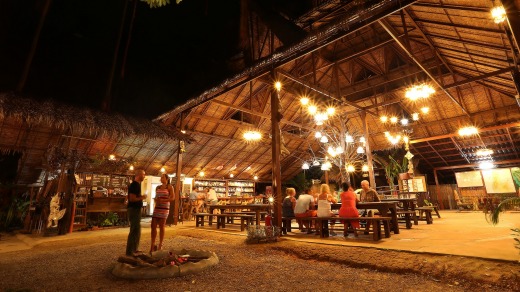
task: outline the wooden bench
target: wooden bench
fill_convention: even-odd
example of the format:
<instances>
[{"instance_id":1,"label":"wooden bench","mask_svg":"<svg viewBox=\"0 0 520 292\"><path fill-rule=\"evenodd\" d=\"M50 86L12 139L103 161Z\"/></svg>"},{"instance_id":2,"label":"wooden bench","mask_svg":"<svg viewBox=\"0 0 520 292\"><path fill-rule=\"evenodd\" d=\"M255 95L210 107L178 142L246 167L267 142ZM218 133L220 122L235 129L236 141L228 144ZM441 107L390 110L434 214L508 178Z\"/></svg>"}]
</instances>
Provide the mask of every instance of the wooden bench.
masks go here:
<instances>
[{"instance_id":1,"label":"wooden bench","mask_svg":"<svg viewBox=\"0 0 520 292\"><path fill-rule=\"evenodd\" d=\"M213 217L217 217L217 229L224 228L226 224L226 220L230 217L237 217L241 219L240 228L241 226L241 231L244 231L246 226L252 225L253 218L256 216L244 214L230 214L226 213L222 214L196 213L195 215L196 221L196 227L204 226L204 219L207 215L209 224L211 226L213 222Z\"/></svg>"},{"instance_id":2,"label":"wooden bench","mask_svg":"<svg viewBox=\"0 0 520 292\"><path fill-rule=\"evenodd\" d=\"M413 218L415 226L416 225L418 225L418 220L415 211L407 210L397 210L396 215L401 217L404 218L407 230L412 228L411 218L412 220Z\"/></svg>"},{"instance_id":3,"label":"wooden bench","mask_svg":"<svg viewBox=\"0 0 520 292\"><path fill-rule=\"evenodd\" d=\"M316 223L317 234L319 234L321 238L328 237L329 235L329 221L334 222L339 221L344 224L344 236L347 236L347 225L345 221L361 221L370 222L372 227L373 239L375 241L381 240L382 236L381 226L385 227L384 228L384 233L386 238L390 238L390 221L393 219L390 217L297 217L303 221L310 221L314 220Z\"/></svg>"},{"instance_id":4,"label":"wooden bench","mask_svg":"<svg viewBox=\"0 0 520 292\"><path fill-rule=\"evenodd\" d=\"M416 210L420 212L419 213L418 220L425 220L427 223L428 224L432 224L433 222L432 211L434 211L435 210L433 206L425 206L423 207L417 207ZM423 218L424 215L424 219Z\"/></svg>"}]
</instances>

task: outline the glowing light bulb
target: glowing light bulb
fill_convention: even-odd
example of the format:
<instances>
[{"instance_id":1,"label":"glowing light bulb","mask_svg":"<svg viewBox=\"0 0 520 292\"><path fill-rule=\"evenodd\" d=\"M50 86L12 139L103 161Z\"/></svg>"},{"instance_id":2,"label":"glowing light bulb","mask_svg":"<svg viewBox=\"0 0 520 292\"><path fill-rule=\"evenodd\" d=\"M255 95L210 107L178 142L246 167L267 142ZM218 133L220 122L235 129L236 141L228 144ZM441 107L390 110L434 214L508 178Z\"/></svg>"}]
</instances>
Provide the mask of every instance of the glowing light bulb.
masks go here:
<instances>
[{"instance_id":1,"label":"glowing light bulb","mask_svg":"<svg viewBox=\"0 0 520 292\"><path fill-rule=\"evenodd\" d=\"M362 171L364 172L368 172L369 168L368 165L364 164L362 167Z\"/></svg>"},{"instance_id":2,"label":"glowing light bulb","mask_svg":"<svg viewBox=\"0 0 520 292\"><path fill-rule=\"evenodd\" d=\"M315 138L317 138L318 139L322 137L322 136L321 132L316 132L315 134Z\"/></svg>"},{"instance_id":3,"label":"glowing light bulb","mask_svg":"<svg viewBox=\"0 0 520 292\"><path fill-rule=\"evenodd\" d=\"M199 173L199 177L204 177L205 175L204 171L200 171Z\"/></svg>"},{"instance_id":4,"label":"glowing light bulb","mask_svg":"<svg viewBox=\"0 0 520 292\"><path fill-rule=\"evenodd\" d=\"M506 17L506 12L503 6L494 6L496 7L492 8L491 13L493 19L496 24L500 23L504 21Z\"/></svg>"},{"instance_id":5,"label":"glowing light bulb","mask_svg":"<svg viewBox=\"0 0 520 292\"><path fill-rule=\"evenodd\" d=\"M307 105L309 102L309 98L305 97L302 97L300 100L301 104L303 105Z\"/></svg>"},{"instance_id":6,"label":"glowing light bulb","mask_svg":"<svg viewBox=\"0 0 520 292\"><path fill-rule=\"evenodd\" d=\"M306 161L302 166L302 169L307 170L311 167L309 165Z\"/></svg>"},{"instance_id":7,"label":"glowing light bulb","mask_svg":"<svg viewBox=\"0 0 520 292\"><path fill-rule=\"evenodd\" d=\"M346 142L349 143L353 143L354 141L353 137L351 135L347 135L345 139Z\"/></svg>"},{"instance_id":8,"label":"glowing light bulb","mask_svg":"<svg viewBox=\"0 0 520 292\"><path fill-rule=\"evenodd\" d=\"M388 117L386 116L381 116L380 119L381 122L386 123L388 121Z\"/></svg>"},{"instance_id":9,"label":"glowing light bulb","mask_svg":"<svg viewBox=\"0 0 520 292\"><path fill-rule=\"evenodd\" d=\"M404 118L402 119L401 120L401 124L404 126L408 125L409 121L408 119Z\"/></svg>"},{"instance_id":10,"label":"glowing light bulb","mask_svg":"<svg viewBox=\"0 0 520 292\"><path fill-rule=\"evenodd\" d=\"M327 108L327 115L331 116L334 115L335 111L335 109L336 108L331 107Z\"/></svg>"},{"instance_id":11,"label":"glowing light bulb","mask_svg":"<svg viewBox=\"0 0 520 292\"><path fill-rule=\"evenodd\" d=\"M427 114L429 111L430 110L429 107L422 107L421 110L422 113Z\"/></svg>"},{"instance_id":12,"label":"glowing light bulb","mask_svg":"<svg viewBox=\"0 0 520 292\"><path fill-rule=\"evenodd\" d=\"M459 128L458 134L461 136L469 136L478 134L478 130L477 128L473 126L468 126L470 127L464 127L460 129Z\"/></svg>"},{"instance_id":13,"label":"glowing light bulb","mask_svg":"<svg viewBox=\"0 0 520 292\"><path fill-rule=\"evenodd\" d=\"M397 123L398 119L397 117L393 116L390 118L390 122L394 124Z\"/></svg>"},{"instance_id":14,"label":"glowing light bulb","mask_svg":"<svg viewBox=\"0 0 520 292\"><path fill-rule=\"evenodd\" d=\"M415 121L419 120L419 114L417 113L413 113L412 115L412 119Z\"/></svg>"},{"instance_id":15,"label":"glowing light bulb","mask_svg":"<svg viewBox=\"0 0 520 292\"><path fill-rule=\"evenodd\" d=\"M355 167L352 165L350 164L346 166L346 171L349 172L353 172L355 171Z\"/></svg>"},{"instance_id":16,"label":"glowing light bulb","mask_svg":"<svg viewBox=\"0 0 520 292\"><path fill-rule=\"evenodd\" d=\"M320 140L321 143L328 143L329 140L328 139L326 136L322 136Z\"/></svg>"},{"instance_id":17,"label":"glowing light bulb","mask_svg":"<svg viewBox=\"0 0 520 292\"><path fill-rule=\"evenodd\" d=\"M275 81L274 87L275 87L277 91L280 91L282 87L282 86L281 82L277 81L276 83Z\"/></svg>"},{"instance_id":18,"label":"glowing light bulb","mask_svg":"<svg viewBox=\"0 0 520 292\"><path fill-rule=\"evenodd\" d=\"M254 178L254 180L258 180L258 176L255 175Z\"/></svg>"},{"instance_id":19,"label":"glowing light bulb","mask_svg":"<svg viewBox=\"0 0 520 292\"><path fill-rule=\"evenodd\" d=\"M314 105L310 105L308 108L308 110L309 114L313 115L317 113L317 107Z\"/></svg>"}]
</instances>

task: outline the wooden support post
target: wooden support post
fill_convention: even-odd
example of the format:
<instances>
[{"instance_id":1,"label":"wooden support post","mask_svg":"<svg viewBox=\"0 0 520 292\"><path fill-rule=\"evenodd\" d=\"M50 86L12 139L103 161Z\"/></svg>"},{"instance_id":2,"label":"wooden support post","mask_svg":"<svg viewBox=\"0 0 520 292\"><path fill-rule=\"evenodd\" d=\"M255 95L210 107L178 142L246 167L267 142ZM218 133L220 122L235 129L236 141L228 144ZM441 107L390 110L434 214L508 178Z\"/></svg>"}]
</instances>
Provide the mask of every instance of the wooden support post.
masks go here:
<instances>
[{"instance_id":1,"label":"wooden support post","mask_svg":"<svg viewBox=\"0 0 520 292\"><path fill-rule=\"evenodd\" d=\"M436 187L437 198L439 205L440 208L443 209L444 209L443 201L441 196L440 193L440 187L438 181L437 170L434 170L434 176Z\"/></svg>"},{"instance_id":2,"label":"wooden support post","mask_svg":"<svg viewBox=\"0 0 520 292\"><path fill-rule=\"evenodd\" d=\"M374 174L372 156L369 140L369 134L368 125L366 117L366 111L362 110L364 111L361 111L361 117L362 121L365 140L365 151L367 159L367 163L369 170L368 169L369 175L369 181L371 188L376 188L375 178Z\"/></svg>"},{"instance_id":3,"label":"wooden support post","mask_svg":"<svg viewBox=\"0 0 520 292\"><path fill-rule=\"evenodd\" d=\"M275 200L274 205L274 216L273 225L282 228L282 204L281 181L280 156L281 152L280 120L282 116L279 111L280 109L279 92L273 85L271 92L271 124L272 146L272 186L273 196ZM271 71L271 80L276 80L275 72Z\"/></svg>"},{"instance_id":4,"label":"wooden support post","mask_svg":"<svg viewBox=\"0 0 520 292\"><path fill-rule=\"evenodd\" d=\"M325 184L329 184L329 176L328 172L330 171L325 170L325 175L324 173L325 177Z\"/></svg>"},{"instance_id":5,"label":"wooden support post","mask_svg":"<svg viewBox=\"0 0 520 292\"><path fill-rule=\"evenodd\" d=\"M168 216L167 220L167 224L172 225L170 224L177 225L179 218L179 207L181 198L180 193L182 189L181 175L182 169L182 155L183 141L179 140L177 147L177 154L176 177L175 175L176 182L174 188L174 196L175 198L173 204L170 205L170 212L171 216ZM181 130L184 126L184 118L185 114L181 113Z\"/></svg>"}]
</instances>

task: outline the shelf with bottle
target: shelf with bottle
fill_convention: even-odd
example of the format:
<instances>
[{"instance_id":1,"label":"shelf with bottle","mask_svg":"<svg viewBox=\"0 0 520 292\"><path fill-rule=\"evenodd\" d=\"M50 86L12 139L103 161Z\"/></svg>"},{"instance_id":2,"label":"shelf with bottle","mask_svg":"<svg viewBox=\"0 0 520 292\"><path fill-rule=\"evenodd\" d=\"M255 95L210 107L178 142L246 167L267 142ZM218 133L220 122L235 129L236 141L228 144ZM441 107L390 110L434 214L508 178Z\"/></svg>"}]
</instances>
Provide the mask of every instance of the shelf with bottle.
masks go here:
<instances>
[{"instance_id":1,"label":"shelf with bottle","mask_svg":"<svg viewBox=\"0 0 520 292\"><path fill-rule=\"evenodd\" d=\"M254 193L254 188L250 187L239 187L229 186L228 188L228 192L231 194L238 191L238 192L245 193Z\"/></svg>"},{"instance_id":2,"label":"shelf with bottle","mask_svg":"<svg viewBox=\"0 0 520 292\"><path fill-rule=\"evenodd\" d=\"M243 188L247 187L254 188L254 182L250 181L245 181L229 180L228 182L228 186L231 187L239 187Z\"/></svg>"},{"instance_id":3,"label":"shelf with bottle","mask_svg":"<svg viewBox=\"0 0 520 292\"><path fill-rule=\"evenodd\" d=\"M226 181L222 180L216 180L196 179L194 183L195 186L197 187L201 186L206 187L220 187L225 188L226 186Z\"/></svg>"}]
</instances>

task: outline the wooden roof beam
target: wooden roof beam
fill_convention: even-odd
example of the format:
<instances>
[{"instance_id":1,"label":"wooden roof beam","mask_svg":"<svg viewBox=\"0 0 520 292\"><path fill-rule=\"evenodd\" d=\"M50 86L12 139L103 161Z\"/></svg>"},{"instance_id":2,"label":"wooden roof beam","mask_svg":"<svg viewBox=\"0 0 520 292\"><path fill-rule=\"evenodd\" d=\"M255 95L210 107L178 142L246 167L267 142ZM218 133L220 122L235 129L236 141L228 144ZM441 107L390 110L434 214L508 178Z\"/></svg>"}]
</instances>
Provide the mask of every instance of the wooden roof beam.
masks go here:
<instances>
[{"instance_id":1,"label":"wooden roof beam","mask_svg":"<svg viewBox=\"0 0 520 292\"><path fill-rule=\"evenodd\" d=\"M253 115L269 120L270 120L270 116L269 115L258 112L239 106L228 103L220 100L214 99L215 100L211 100L211 102L226 106L227 106L236 110L240 111ZM281 120L280 123L289 125L302 128L307 130L314 131L314 129L312 128L307 127L301 124L291 121L284 119L286 120ZM202 116L202 118L206 118L208 116Z\"/></svg>"},{"instance_id":2,"label":"wooden roof beam","mask_svg":"<svg viewBox=\"0 0 520 292\"><path fill-rule=\"evenodd\" d=\"M487 28L469 25L459 24L455 24L443 22L439 21L422 19L416 18L415 21L423 23L433 24L441 26L446 26L451 28L449 29L459 28L473 30L476 34L477 32L482 31L492 33L502 34L504 33L502 29ZM489 17L488 15L485 19L487 20Z\"/></svg>"},{"instance_id":3,"label":"wooden roof beam","mask_svg":"<svg viewBox=\"0 0 520 292\"><path fill-rule=\"evenodd\" d=\"M278 71L278 72L293 81L324 96L332 99L340 104L345 104L353 107L359 110L362 110L363 108L355 103L348 101L344 101L337 97L333 94L327 90L319 87L318 85L314 85L310 84L304 80L297 77L285 71L281 70ZM370 113L374 115L376 114Z\"/></svg>"},{"instance_id":4,"label":"wooden roof beam","mask_svg":"<svg viewBox=\"0 0 520 292\"><path fill-rule=\"evenodd\" d=\"M453 166L437 167L433 169L435 170L450 170L464 168L470 168L479 167L479 164L473 164L459 165ZM513 164L520 163L520 159L512 159L514 160L510 160L496 161L492 163L495 164L499 164L497 165L508 164Z\"/></svg>"},{"instance_id":5,"label":"wooden roof beam","mask_svg":"<svg viewBox=\"0 0 520 292\"><path fill-rule=\"evenodd\" d=\"M412 144L430 141L441 139L450 138L457 136L459 135L455 133L450 133L452 134L441 135L425 138L411 140L409 143ZM503 129L505 129L513 127L520 127L520 122L515 122L517 123L512 123L508 124L493 126L479 129L479 133L496 130Z\"/></svg>"},{"instance_id":6,"label":"wooden roof beam","mask_svg":"<svg viewBox=\"0 0 520 292\"><path fill-rule=\"evenodd\" d=\"M455 10L465 11L478 12L482 12L487 14L491 13L489 7L479 7L471 6L453 5L441 3L431 3L419 2L415 4L414 5L414 6L421 7L436 8L440 9Z\"/></svg>"},{"instance_id":7,"label":"wooden roof beam","mask_svg":"<svg viewBox=\"0 0 520 292\"><path fill-rule=\"evenodd\" d=\"M354 14L338 20L317 31L310 34L300 43L287 47L283 50L262 59L250 67L232 77L227 79L217 86L207 90L198 96L171 110L158 116L154 121L168 121L178 114L200 105L223 94L236 87L269 73L273 70L305 55L313 52L332 43L341 39L347 35L367 26L376 21L417 2L417 0L399 0L372 4L365 7Z\"/></svg>"},{"instance_id":8,"label":"wooden roof beam","mask_svg":"<svg viewBox=\"0 0 520 292\"><path fill-rule=\"evenodd\" d=\"M397 38L397 34L393 28L388 24L388 21L383 20L379 20L378 22L396 42L400 46L403 51L407 53L408 57L414 61L429 77L456 105L460 108L463 113L469 116L469 114L465 108L447 91L439 81L437 81L435 77L423 66L419 60L415 58L410 50L408 50L403 42Z\"/></svg>"},{"instance_id":9,"label":"wooden roof beam","mask_svg":"<svg viewBox=\"0 0 520 292\"><path fill-rule=\"evenodd\" d=\"M448 89L461 86L470 83L482 80L488 78L503 74L511 71L514 67L510 66L498 70L483 74L460 81L445 85L444 89ZM461 75L465 77L467 76L461 74L457 72L457 74Z\"/></svg>"},{"instance_id":10,"label":"wooden roof beam","mask_svg":"<svg viewBox=\"0 0 520 292\"><path fill-rule=\"evenodd\" d=\"M455 137L450 137L450 139L455 147L456 147L459 152L461 157L462 157L469 163L471 163L465 154L462 148L458 144L454 138ZM428 144L430 144L429 141Z\"/></svg>"},{"instance_id":11,"label":"wooden roof beam","mask_svg":"<svg viewBox=\"0 0 520 292\"><path fill-rule=\"evenodd\" d=\"M512 47L516 46L517 49L520 50L520 4L518 0L500 0L504 8L505 8L507 17L506 20L510 30L511 30L511 41L513 42ZM515 62L519 62L518 58ZM514 50L512 54L515 54ZM518 63L514 65L520 65Z\"/></svg>"}]
</instances>

